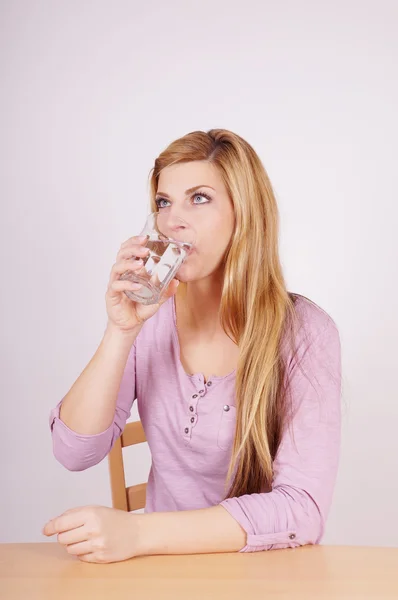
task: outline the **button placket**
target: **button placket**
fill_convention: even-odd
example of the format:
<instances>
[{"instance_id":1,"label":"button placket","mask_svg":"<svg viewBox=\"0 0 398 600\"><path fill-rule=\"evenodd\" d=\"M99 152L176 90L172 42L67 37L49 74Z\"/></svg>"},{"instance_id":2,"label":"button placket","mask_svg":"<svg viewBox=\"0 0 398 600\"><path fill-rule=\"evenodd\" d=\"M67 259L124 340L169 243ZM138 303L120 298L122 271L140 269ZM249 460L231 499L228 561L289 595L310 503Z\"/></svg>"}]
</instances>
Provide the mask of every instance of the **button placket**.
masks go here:
<instances>
[{"instance_id":1,"label":"button placket","mask_svg":"<svg viewBox=\"0 0 398 600\"><path fill-rule=\"evenodd\" d=\"M190 399L188 421L184 429L184 437L189 440L192 434L192 429L197 420L197 403L200 397L202 397L205 393L205 389L201 388L198 392L193 394Z\"/></svg>"}]
</instances>

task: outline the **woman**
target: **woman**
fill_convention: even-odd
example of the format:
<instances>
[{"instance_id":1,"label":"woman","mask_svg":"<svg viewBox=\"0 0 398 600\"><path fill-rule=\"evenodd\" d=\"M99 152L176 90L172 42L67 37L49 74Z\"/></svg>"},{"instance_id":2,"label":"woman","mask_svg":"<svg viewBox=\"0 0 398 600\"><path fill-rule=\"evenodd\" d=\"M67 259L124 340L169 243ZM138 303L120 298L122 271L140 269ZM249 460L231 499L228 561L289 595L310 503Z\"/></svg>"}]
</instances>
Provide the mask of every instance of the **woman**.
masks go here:
<instances>
[{"instance_id":1,"label":"woman","mask_svg":"<svg viewBox=\"0 0 398 600\"><path fill-rule=\"evenodd\" d=\"M55 535L68 552L87 562L113 562L144 554L262 551L318 543L322 538L337 473L340 444L341 353L338 329L331 317L311 300L287 291L278 254L278 210L270 181L257 154L245 140L228 130L195 131L173 142L156 160L151 177L151 210L168 211L171 217L181 217L196 228L196 245L158 305L146 306L129 301L124 291L134 287L118 277L132 267L130 257L146 254L141 240L134 236L122 244L112 271L106 295L108 325L97 352L69 392L53 410L50 419L55 456L67 469L79 471L101 462L122 432L135 397L152 456L145 512L141 515L98 506L78 507L48 522L43 531L45 535Z\"/></svg>"}]
</instances>

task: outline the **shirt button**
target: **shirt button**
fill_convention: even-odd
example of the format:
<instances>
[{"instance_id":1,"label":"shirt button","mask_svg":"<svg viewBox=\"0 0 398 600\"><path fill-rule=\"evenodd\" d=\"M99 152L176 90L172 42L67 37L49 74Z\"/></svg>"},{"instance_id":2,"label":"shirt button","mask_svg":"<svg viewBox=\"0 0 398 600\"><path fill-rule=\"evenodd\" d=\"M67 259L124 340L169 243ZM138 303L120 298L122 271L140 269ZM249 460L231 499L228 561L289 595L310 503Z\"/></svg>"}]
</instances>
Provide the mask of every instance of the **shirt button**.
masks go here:
<instances>
[{"instance_id":1,"label":"shirt button","mask_svg":"<svg viewBox=\"0 0 398 600\"><path fill-rule=\"evenodd\" d=\"M190 406L189 409L192 413L194 411L194 407L192 406Z\"/></svg>"},{"instance_id":2,"label":"shirt button","mask_svg":"<svg viewBox=\"0 0 398 600\"><path fill-rule=\"evenodd\" d=\"M194 399L196 399L198 396L199 395L195 394L191 397Z\"/></svg>"},{"instance_id":3,"label":"shirt button","mask_svg":"<svg viewBox=\"0 0 398 600\"><path fill-rule=\"evenodd\" d=\"M296 535L292 533L292 534L289 535L290 540L291 539L295 539Z\"/></svg>"},{"instance_id":4,"label":"shirt button","mask_svg":"<svg viewBox=\"0 0 398 600\"><path fill-rule=\"evenodd\" d=\"M185 428L184 431L186 434L189 432L189 428Z\"/></svg>"},{"instance_id":5,"label":"shirt button","mask_svg":"<svg viewBox=\"0 0 398 600\"><path fill-rule=\"evenodd\" d=\"M199 393L204 393L204 389L200 390L199 389Z\"/></svg>"},{"instance_id":6,"label":"shirt button","mask_svg":"<svg viewBox=\"0 0 398 600\"><path fill-rule=\"evenodd\" d=\"M210 382L209 380L206 384L207 386L211 386L212 384L211 380Z\"/></svg>"},{"instance_id":7,"label":"shirt button","mask_svg":"<svg viewBox=\"0 0 398 600\"><path fill-rule=\"evenodd\" d=\"M224 411L228 411L230 410L230 406L228 405L224 405L223 409Z\"/></svg>"},{"instance_id":8,"label":"shirt button","mask_svg":"<svg viewBox=\"0 0 398 600\"><path fill-rule=\"evenodd\" d=\"M193 422L194 424L195 419L193 416L190 420L192 424Z\"/></svg>"}]
</instances>

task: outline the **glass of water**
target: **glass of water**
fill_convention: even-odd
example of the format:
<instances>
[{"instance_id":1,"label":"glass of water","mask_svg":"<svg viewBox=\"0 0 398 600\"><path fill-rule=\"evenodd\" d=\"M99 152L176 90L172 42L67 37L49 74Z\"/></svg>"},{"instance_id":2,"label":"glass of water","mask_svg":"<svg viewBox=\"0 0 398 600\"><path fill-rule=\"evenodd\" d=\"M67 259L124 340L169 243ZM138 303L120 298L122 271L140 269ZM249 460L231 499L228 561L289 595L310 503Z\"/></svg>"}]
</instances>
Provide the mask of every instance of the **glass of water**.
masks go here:
<instances>
[{"instance_id":1,"label":"glass of water","mask_svg":"<svg viewBox=\"0 0 398 600\"><path fill-rule=\"evenodd\" d=\"M182 264L188 257L196 242L196 233L192 226L182 219L170 216L167 211L150 213L145 225L139 235L147 238L144 246L148 247L150 251L146 256L142 257L143 265L138 271L126 271L120 276L121 280L126 280L142 285L140 289L133 291L125 289L124 293L132 300L147 305L158 303L162 294ZM136 260L133 255L132 260Z\"/></svg>"}]
</instances>

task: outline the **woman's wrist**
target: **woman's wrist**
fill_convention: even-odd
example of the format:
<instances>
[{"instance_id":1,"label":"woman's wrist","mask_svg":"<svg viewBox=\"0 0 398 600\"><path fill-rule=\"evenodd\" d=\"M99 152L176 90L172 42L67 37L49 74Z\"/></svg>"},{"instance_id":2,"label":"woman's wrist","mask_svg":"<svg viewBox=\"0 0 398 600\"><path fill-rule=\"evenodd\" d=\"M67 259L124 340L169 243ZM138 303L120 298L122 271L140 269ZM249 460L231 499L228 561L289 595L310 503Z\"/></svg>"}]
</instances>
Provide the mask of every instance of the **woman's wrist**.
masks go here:
<instances>
[{"instance_id":1,"label":"woman's wrist","mask_svg":"<svg viewBox=\"0 0 398 600\"><path fill-rule=\"evenodd\" d=\"M137 327L133 329L128 331L124 331L119 328L110 321L108 321L105 331L103 336L105 341L121 341L127 344L133 344L141 329L143 325L137 325Z\"/></svg>"},{"instance_id":2,"label":"woman's wrist","mask_svg":"<svg viewBox=\"0 0 398 600\"><path fill-rule=\"evenodd\" d=\"M129 532L133 539L134 555L137 556L144 556L156 552L151 552L151 548L153 551L153 533L151 530L151 524L148 520L148 514L142 513L130 514L132 518L132 531Z\"/></svg>"}]
</instances>

